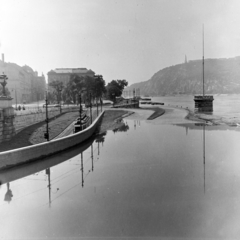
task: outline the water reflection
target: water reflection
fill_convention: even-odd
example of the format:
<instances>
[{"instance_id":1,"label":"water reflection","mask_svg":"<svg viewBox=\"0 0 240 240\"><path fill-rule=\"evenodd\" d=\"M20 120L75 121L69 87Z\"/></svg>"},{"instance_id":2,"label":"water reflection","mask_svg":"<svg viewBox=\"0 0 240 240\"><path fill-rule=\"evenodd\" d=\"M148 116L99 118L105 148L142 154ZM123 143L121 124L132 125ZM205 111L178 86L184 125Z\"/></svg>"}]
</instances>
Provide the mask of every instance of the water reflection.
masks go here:
<instances>
[{"instance_id":1,"label":"water reflection","mask_svg":"<svg viewBox=\"0 0 240 240\"><path fill-rule=\"evenodd\" d=\"M10 168L11 169L0 170L0 183L3 184L22 178L36 173L44 170L68 160L84 151L92 144L95 139L94 137L83 143L63 152L63 153L55 155L30 163L23 164L21 165Z\"/></svg>"},{"instance_id":2,"label":"water reflection","mask_svg":"<svg viewBox=\"0 0 240 240\"><path fill-rule=\"evenodd\" d=\"M121 122L121 126L117 128L113 129L113 133L120 132L127 132L129 129L129 124L128 126L127 122L124 122L122 119Z\"/></svg>"},{"instance_id":3,"label":"water reflection","mask_svg":"<svg viewBox=\"0 0 240 240\"><path fill-rule=\"evenodd\" d=\"M204 195L205 193L205 187L206 183L205 185L206 181L205 176L206 178L205 173L205 167L206 169L205 162L206 164L205 157L205 124L203 124L202 128L203 126L203 158L204 172Z\"/></svg>"},{"instance_id":4,"label":"water reflection","mask_svg":"<svg viewBox=\"0 0 240 240\"><path fill-rule=\"evenodd\" d=\"M76 155L81 154L81 170L83 176L83 152L91 146L92 172L93 170L93 143L95 139L94 137L83 143L60 154L54 155L50 157L34 162L17 166L9 169L0 170L0 181L1 185L7 184L7 191L4 197L4 201L8 202L12 201L13 194L10 188L10 182L32 175L37 176L42 170L46 174L48 183L47 187L48 191L48 202L49 208L51 208L52 202L52 193L56 194L59 190L59 188L56 188L53 193L51 175L51 168L70 159ZM104 142L104 136L99 136L100 142ZM84 184L84 179L82 175L82 187ZM61 175L66 175L66 172ZM40 180L38 179L31 179L34 180ZM57 182L60 180L58 178Z\"/></svg>"},{"instance_id":5,"label":"water reflection","mask_svg":"<svg viewBox=\"0 0 240 240\"><path fill-rule=\"evenodd\" d=\"M237 144L240 140L240 134L233 131L208 131L212 126L198 125L186 126L187 136L183 127L173 126L154 126L142 121L140 129L138 122L127 120L130 127L129 132L115 135L112 131L97 137L94 142L90 142L85 152L79 152L75 157L55 166L48 166L38 174L38 180L44 175L45 181L31 181L27 178L12 183L10 188L14 194L13 201L8 207L0 207L1 219L0 223L3 236L14 238L12 231L12 225L16 226L14 231L20 239L46 238L95 238L129 238L149 236L153 238L174 239L225 239L232 236L239 240L238 222L240 214L239 200L240 196L239 192L240 178L239 149ZM7 189L4 185L0 191L2 202ZM232 235L232 222L237 232ZM26 226L31 230L26 232ZM7 206L7 202L0 204ZM234 146L231 150L228 145Z\"/></svg>"},{"instance_id":6,"label":"water reflection","mask_svg":"<svg viewBox=\"0 0 240 240\"><path fill-rule=\"evenodd\" d=\"M134 129L135 131L137 127L140 127L140 120L134 120Z\"/></svg>"},{"instance_id":7,"label":"water reflection","mask_svg":"<svg viewBox=\"0 0 240 240\"><path fill-rule=\"evenodd\" d=\"M236 131L240 132L240 128L235 126L221 125L212 125L207 122L201 122L199 123L193 123L173 124L176 126L185 128L186 132L186 136L188 134L188 130L197 130L202 129L202 126L204 125L208 128L205 130L210 131L225 131L227 130Z\"/></svg>"},{"instance_id":8,"label":"water reflection","mask_svg":"<svg viewBox=\"0 0 240 240\"><path fill-rule=\"evenodd\" d=\"M7 183L7 191L5 195L4 200L5 201L9 203L11 202L9 201L11 201L13 196L12 191L10 188L10 183Z\"/></svg>"},{"instance_id":9,"label":"water reflection","mask_svg":"<svg viewBox=\"0 0 240 240\"><path fill-rule=\"evenodd\" d=\"M81 152L81 170L80 168L82 175L82 187L84 187L84 183L86 178L87 178L90 173L94 171L94 156L93 143L91 146L91 153L90 157L91 161L91 169L89 170L85 173L84 170L83 155Z\"/></svg>"},{"instance_id":10,"label":"water reflection","mask_svg":"<svg viewBox=\"0 0 240 240\"><path fill-rule=\"evenodd\" d=\"M84 172L83 159L83 155L81 152L81 165L82 179L82 187L84 187Z\"/></svg>"},{"instance_id":11,"label":"water reflection","mask_svg":"<svg viewBox=\"0 0 240 240\"><path fill-rule=\"evenodd\" d=\"M9 182L32 175L40 175L40 177L43 172L47 178L43 181L47 181L47 187L39 189L48 192L48 207L51 208L53 203L56 199L61 197L77 186L81 184L83 189L86 179L90 173L94 171L94 164L97 160L94 154L97 150L100 155L100 147L95 145L96 148L94 150L94 139L97 144L104 141L104 136L107 134L102 134L95 139L95 137L83 144L72 150L68 153L58 154L58 157L50 157L45 159L40 162L32 163L6 170L0 172L0 178L2 184L6 183L7 187L7 191L4 197L4 201L10 203L13 196L12 191L10 188L10 184ZM81 173L81 181L77 183L73 181L73 184L69 184L69 181L65 182L68 183L65 187L65 190L63 186L61 193L59 187L53 188L57 183L68 178L73 176L79 172ZM79 165L77 160L80 160L80 170L74 167L65 169L64 164L62 168L59 164L62 171L56 176L56 166L60 163L64 162L70 166ZM89 149L90 151L89 158L84 159L84 151ZM71 159L71 157L75 156L75 160L73 164ZM90 169L86 170L86 166L90 163ZM31 180L44 180L42 179L33 179L25 178ZM31 194L39 191L37 188ZM52 172L55 172L54 177L52 177ZM53 199L53 194L58 194L56 195ZM55 170L50 171L53 167ZM70 160L68 164L66 160Z\"/></svg>"}]
</instances>

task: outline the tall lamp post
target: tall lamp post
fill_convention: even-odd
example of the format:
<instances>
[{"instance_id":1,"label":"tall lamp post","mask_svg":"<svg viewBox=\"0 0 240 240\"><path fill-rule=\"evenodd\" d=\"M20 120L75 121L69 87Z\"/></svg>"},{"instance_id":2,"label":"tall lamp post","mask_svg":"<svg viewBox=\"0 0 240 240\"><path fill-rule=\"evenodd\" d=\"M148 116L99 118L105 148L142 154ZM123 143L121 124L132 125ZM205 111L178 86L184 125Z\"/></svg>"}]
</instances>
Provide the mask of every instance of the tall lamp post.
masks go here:
<instances>
[{"instance_id":1,"label":"tall lamp post","mask_svg":"<svg viewBox=\"0 0 240 240\"><path fill-rule=\"evenodd\" d=\"M79 112L80 122L80 126L81 124L81 120L82 106L82 102L81 93L87 90L85 89L83 89L83 90L79 92L79 106L80 104L79 108Z\"/></svg>"},{"instance_id":2,"label":"tall lamp post","mask_svg":"<svg viewBox=\"0 0 240 240\"><path fill-rule=\"evenodd\" d=\"M92 106L91 95L91 91L90 94L90 113L91 125L92 123Z\"/></svg>"},{"instance_id":3,"label":"tall lamp post","mask_svg":"<svg viewBox=\"0 0 240 240\"><path fill-rule=\"evenodd\" d=\"M59 85L57 89L59 96L59 101L60 109L60 113L62 113L61 102L61 93L63 89L63 88L60 84L60 87Z\"/></svg>"},{"instance_id":4,"label":"tall lamp post","mask_svg":"<svg viewBox=\"0 0 240 240\"><path fill-rule=\"evenodd\" d=\"M102 80L103 76L101 75L95 75L94 77L96 82L96 80ZM96 97L97 101L96 99L97 109L97 117L98 115L98 101L97 97L99 93L100 92L96 92ZM97 82L97 87L99 84L99 82ZM100 101L101 101L101 100L100 99Z\"/></svg>"},{"instance_id":5,"label":"tall lamp post","mask_svg":"<svg viewBox=\"0 0 240 240\"><path fill-rule=\"evenodd\" d=\"M112 93L113 99L113 105L114 107L115 99L115 93Z\"/></svg>"},{"instance_id":6,"label":"tall lamp post","mask_svg":"<svg viewBox=\"0 0 240 240\"><path fill-rule=\"evenodd\" d=\"M5 87L7 84L6 80L8 79L6 75L3 73L4 74L0 75L0 84L2 85L3 89L2 93L5 98L7 96L6 93Z\"/></svg>"},{"instance_id":7,"label":"tall lamp post","mask_svg":"<svg viewBox=\"0 0 240 240\"><path fill-rule=\"evenodd\" d=\"M80 123L81 125L81 114L82 110L81 107L82 109L81 104L82 104L81 99L81 91L79 94L79 111Z\"/></svg>"},{"instance_id":8,"label":"tall lamp post","mask_svg":"<svg viewBox=\"0 0 240 240\"><path fill-rule=\"evenodd\" d=\"M46 121L45 119L46 123L46 132L44 133L44 137L48 142L49 140L49 129L48 122L49 124L48 113L48 95L47 97L48 93L46 90L46 100L45 98L46 104L45 103L46 107Z\"/></svg>"}]
</instances>

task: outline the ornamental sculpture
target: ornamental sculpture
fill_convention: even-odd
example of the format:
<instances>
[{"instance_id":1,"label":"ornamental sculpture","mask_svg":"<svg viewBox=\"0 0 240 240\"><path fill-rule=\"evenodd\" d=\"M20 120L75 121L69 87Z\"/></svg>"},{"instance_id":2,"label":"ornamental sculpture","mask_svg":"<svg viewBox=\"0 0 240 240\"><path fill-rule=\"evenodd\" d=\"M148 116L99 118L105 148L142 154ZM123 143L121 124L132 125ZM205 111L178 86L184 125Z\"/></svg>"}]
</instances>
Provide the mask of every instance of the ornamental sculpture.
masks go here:
<instances>
[{"instance_id":1,"label":"ornamental sculpture","mask_svg":"<svg viewBox=\"0 0 240 240\"><path fill-rule=\"evenodd\" d=\"M2 96L7 97L6 92L5 86L7 85L6 79L7 81L8 77L3 73L4 74L0 75L0 84L1 84L3 89L2 92Z\"/></svg>"}]
</instances>

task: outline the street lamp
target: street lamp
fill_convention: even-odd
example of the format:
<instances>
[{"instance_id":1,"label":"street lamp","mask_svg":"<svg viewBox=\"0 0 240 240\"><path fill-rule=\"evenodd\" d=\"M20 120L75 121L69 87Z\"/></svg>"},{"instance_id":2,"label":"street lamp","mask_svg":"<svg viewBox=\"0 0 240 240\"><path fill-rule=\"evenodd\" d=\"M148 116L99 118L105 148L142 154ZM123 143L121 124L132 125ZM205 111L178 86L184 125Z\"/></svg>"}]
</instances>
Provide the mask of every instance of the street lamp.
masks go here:
<instances>
[{"instance_id":1,"label":"street lamp","mask_svg":"<svg viewBox=\"0 0 240 240\"><path fill-rule=\"evenodd\" d=\"M80 107L79 105L79 110L80 124L80 128L81 126L81 116L82 108L82 104L81 93L87 90L85 89L83 89L83 90L79 92L79 103Z\"/></svg>"},{"instance_id":2,"label":"street lamp","mask_svg":"<svg viewBox=\"0 0 240 240\"><path fill-rule=\"evenodd\" d=\"M113 105L114 107L115 99L115 93L112 93L113 99Z\"/></svg>"},{"instance_id":3,"label":"street lamp","mask_svg":"<svg viewBox=\"0 0 240 240\"><path fill-rule=\"evenodd\" d=\"M95 82L96 80L102 80L103 78L103 76L101 75L94 75ZM98 115L98 99L97 98L99 94L99 91L97 91L96 93L95 91L96 97L97 101L96 99L97 113L97 117ZM99 86L99 81L97 82L97 86Z\"/></svg>"},{"instance_id":4,"label":"street lamp","mask_svg":"<svg viewBox=\"0 0 240 240\"><path fill-rule=\"evenodd\" d=\"M5 86L7 85L6 79L7 80L8 79L7 76L3 73L4 74L0 75L0 84L2 85L3 89L3 91L2 92L4 97L8 96L6 94Z\"/></svg>"},{"instance_id":5,"label":"street lamp","mask_svg":"<svg viewBox=\"0 0 240 240\"><path fill-rule=\"evenodd\" d=\"M60 109L60 113L62 113L61 104L61 93L63 89L63 88L60 84L60 87L59 85L57 89L59 96L59 101Z\"/></svg>"},{"instance_id":6,"label":"street lamp","mask_svg":"<svg viewBox=\"0 0 240 240\"><path fill-rule=\"evenodd\" d=\"M92 125L92 104L91 95L91 91L90 94L90 113L91 123Z\"/></svg>"},{"instance_id":7,"label":"street lamp","mask_svg":"<svg viewBox=\"0 0 240 240\"><path fill-rule=\"evenodd\" d=\"M48 93L46 90L46 100L45 98L46 104L45 103L46 107L46 121L45 119L46 123L46 132L44 133L44 137L48 142L49 140L49 129L48 125L49 121L48 116L48 95L47 97Z\"/></svg>"}]
</instances>

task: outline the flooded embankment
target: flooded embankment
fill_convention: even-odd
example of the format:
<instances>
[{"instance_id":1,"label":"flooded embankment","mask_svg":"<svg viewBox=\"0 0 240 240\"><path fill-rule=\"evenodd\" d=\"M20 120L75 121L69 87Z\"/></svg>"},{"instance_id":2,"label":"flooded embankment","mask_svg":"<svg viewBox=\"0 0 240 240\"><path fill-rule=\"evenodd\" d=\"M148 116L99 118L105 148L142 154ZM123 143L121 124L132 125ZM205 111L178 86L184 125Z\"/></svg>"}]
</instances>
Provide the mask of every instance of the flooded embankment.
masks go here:
<instances>
[{"instance_id":1,"label":"flooded embankment","mask_svg":"<svg viewBox=\"0 0 240 240\"><path fill-rule=\"evenodd\" d=\"M240 141L240 134L236 129L225 126L206 126L198 121L194 122L184 118L188 112L177 109L169 109L159 118L152 120L146 120L153 112L140 110L124 119L120 128L111 130L80 146L57 155L49 159L50 165L45 161L30 166L0 173L0 179L4 179L0 191L0 224L1 228L0 237L4 239L65 238L86 238L90 239L105 238L117 239L126 238L201 239L239 239L240 197L240 165L239 161L240 149L238 145Z\"/></svg>"}]
</instances>

